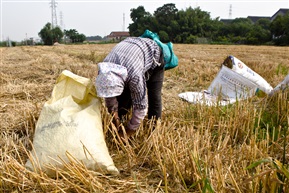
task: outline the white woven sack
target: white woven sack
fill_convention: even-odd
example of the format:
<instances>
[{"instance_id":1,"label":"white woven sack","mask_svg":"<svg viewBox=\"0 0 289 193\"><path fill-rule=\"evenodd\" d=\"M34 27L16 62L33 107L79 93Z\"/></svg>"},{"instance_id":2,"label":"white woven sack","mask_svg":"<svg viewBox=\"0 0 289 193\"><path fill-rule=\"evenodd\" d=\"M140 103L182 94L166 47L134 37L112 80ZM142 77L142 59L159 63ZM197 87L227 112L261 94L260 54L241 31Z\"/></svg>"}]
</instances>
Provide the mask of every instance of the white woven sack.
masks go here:
<instances>
[{"instance_id":1,"label":"white woven sack","mask_svg":"<svg viewBox=\"0 0 289 193\"><path fill-rule=\"evenodd\" d=\"M53 90L51 99L44 104L37 123L33 141L33 148L30 153L30 159L26 162L25 166L29 169L36 172L40 169L50 176L55 176L55 170L50 168L64 168L63 162L69 162L69 156L83 163L88 169L106 173L117 175L119 172L109 154L103 133L100 109L100 101L97 97L92 82L86 78L78 76L69 71L65 70L58 78Z\"/></svg>"},{"instance_id":2,"label":"white woven sack","mask_svg":"<svg viewBox=\"0 0 289 193\"><path fill-rule=\"evenodd\" d=\"M222 97L221 99L217 96L219 95L214 95L205 90L201 92L185 92L178 94L179 97L191 103L204 105L204 104L208 106L216 106L218 105L223 106L237 102L235 98L223 99Z\"/></svg>"},{"instance_id":3,"label":"white woven sack","mask_svg":"<svg viewBox=\"0 0 289 193\"><path fill-rule=\"evenodd\" d=\"M208 88L208 92L213 95L217 96L221 94L223 99L228 99L226 100L235 99L242 100L253 96L258 88L258 85L254 82L238 73L223 65L217 75Z\"/></svg>"},{"instance_id":4,"label":"white woven sack","mask_svg":"<svg viewBox=\"0 0 289 193\"><path fill-rule=\"evenodd\" d=\"M282 81L271 91L270 95L272 95L277 92L281 90L283 91L284 90L289 87L289 74L282 80L284 81Z\"/></svg>"},{"instance_id":5,"label":"white woven sack","mask_svg":"<svg viewBox=\"0 0 289 193\"><path fill-rule=\"evenodd\" d=\"M267 94L269 94L272 90L273 89L271 85L262 77L257 73L250 68L237 58L233 56L228 56L231 58L232 62L232 70L255 83L258 87L258 88Z\"/></svg>"}]
</instances>

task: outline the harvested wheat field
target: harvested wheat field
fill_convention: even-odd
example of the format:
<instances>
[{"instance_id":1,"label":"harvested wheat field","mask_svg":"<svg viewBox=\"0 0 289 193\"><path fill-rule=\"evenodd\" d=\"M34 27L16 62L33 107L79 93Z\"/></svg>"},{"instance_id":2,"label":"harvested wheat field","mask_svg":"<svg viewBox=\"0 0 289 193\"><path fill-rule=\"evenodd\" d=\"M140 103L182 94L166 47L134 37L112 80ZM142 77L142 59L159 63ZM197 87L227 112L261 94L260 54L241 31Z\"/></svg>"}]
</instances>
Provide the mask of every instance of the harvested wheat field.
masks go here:
<instances>
[{"instance_id":1,"label":"harvested wheat field","mask_svg":"<svg viewBox=\"0 0 289 193\"><path fill-rule=\"evenodd\" d=\"M28 158L28 152L32 149L32 145L35 127L44 103L49 99L56 79L63 70L68 70L78 75L94 80L97 73L97 63L102 61L115 44L103 45L68 45L1 48L0 95L0 142L1 146L0 163L0 192L152 192L289 192L289 156L288 152L289 135L288 127L289 117L287 93L278 93L271 98L265 97L255 97L226 106L217 106L211 107L188 103L178 98L179 93L189 91L200 91L207 89L219 70L222 62L229 54L237 57L271 84L273 88L289 73L289 47L227 45L188 45L174 44L174 50L179 59L179 67L166 71L163 92L163 120L153 131L150 122L145 120L136 134L125 144L118 141L110 124L111 118L102 104L103 126L106 143L113 161L120 172L119 176L106 175L88 170L80 163L66 163L66 170L60 170L55 178L48 177L45 173L35 173L25 169L25 163Z\"/></svg>"}]
</instances>

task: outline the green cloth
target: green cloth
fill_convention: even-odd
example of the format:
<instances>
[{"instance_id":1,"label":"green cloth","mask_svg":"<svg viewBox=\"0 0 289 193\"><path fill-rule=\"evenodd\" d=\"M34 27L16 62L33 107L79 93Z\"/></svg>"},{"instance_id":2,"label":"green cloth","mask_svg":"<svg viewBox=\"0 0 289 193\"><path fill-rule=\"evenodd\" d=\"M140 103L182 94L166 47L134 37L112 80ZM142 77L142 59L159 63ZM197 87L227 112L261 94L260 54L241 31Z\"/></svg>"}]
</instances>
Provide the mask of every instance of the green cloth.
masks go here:
<instances>
[{"instance_id":1,"label":"green cloth","mask_svg":"<svg viewBox=\"0 0 289 193\"><path fill-rule=\"evenodd\" d=\"M145 30L145 32L139 37L145 38L149 38L153 40L159 45L163 52L164 56L165 66L165 70L171 69L176 67L177 65L178 67L178 57L174 54L173 49L173 44L170 42L166 44L162 43L159 38L159 36L155 33L154 33L149 30Z\"/></svg>"}]
</instances>

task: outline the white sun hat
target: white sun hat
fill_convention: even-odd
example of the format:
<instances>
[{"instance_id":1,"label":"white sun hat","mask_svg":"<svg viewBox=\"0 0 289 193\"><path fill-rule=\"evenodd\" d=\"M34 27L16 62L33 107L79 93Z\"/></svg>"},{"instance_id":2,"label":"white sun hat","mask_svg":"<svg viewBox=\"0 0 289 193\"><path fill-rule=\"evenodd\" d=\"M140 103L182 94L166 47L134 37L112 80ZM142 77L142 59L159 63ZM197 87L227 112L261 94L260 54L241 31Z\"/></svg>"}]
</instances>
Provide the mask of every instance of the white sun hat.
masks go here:
<instances>
[{"instance_id":1,"label":"white sun hat","mask_svg":"<svg viewBox=\"0 0 289 193\"><path fill-rule=\"evenodd\" d=\"M100 97L104 97L105 98L119 96L123 92L126 79L127 79L127 69L124 67L120 65L114 63L104 62L100 62L102 63L98 63L98 76L96 77L95 86L97 91L97 95Z\"/></svg>"}]
</instances>

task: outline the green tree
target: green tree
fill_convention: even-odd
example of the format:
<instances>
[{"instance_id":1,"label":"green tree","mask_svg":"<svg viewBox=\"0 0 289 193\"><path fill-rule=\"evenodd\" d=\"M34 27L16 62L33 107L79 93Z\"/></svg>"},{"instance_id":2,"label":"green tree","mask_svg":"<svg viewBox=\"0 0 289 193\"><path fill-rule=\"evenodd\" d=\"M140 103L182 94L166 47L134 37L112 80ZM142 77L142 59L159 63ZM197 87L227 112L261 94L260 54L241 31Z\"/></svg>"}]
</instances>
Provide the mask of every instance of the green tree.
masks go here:
<instances>
[{"instance_id":1,"label":"green tree","mask_svg":"<svg viewBox=\"0 0 289 193\"><path fill-rule=\"evenodd\" d=\"M256 25L260 26L264 29L266 30L270 30L270 26L271 22L270 19L264 18L257 20Z\"/></svg>"},{"instance_id":2,"label":"green tree","mask_svg":"<svg viewBox=\"0 0 289 193\"><path fill-rule=\"evenodd\" d=\"M135 9L131 9L131 13L130 16L133 22L133 23L128 26L131 35L134 36L138 36L142 35L145 30L148 29L152 31L153 31L157 30L154 28L157 26L155 18L153 18L151 14L145 10L143 6L139 6L139 7Z\"/></svg>"},{"instance_id":3,"label":"green tree","mask_svg":"<svg viewBox=\"0 0 289 193\"><path fill-rule=\"evenodd\" d=\"M168 35L170 40L174 39L176 33L178 29L178 22L176 21L178 10L173 3L168 3L170 4L166 4L161 7L157 8L158 9L154 12L154 16L157 21L158 25L158 31L165 31Z\"/></svg>"},{"instance_id":4,"label":"green tree","mask_svg":"<svg viewBox=\"0 0 289 193\"><path fill-rule=\"evenodd\" d=\"M64 35L62 31L59 27L52 28L52 27L51 23L47 23L41 30L38 34L40 38L41 38L44 43L44 45L52 45L56 42L60 42L62 38Z\"/></svg>"},{"instance_id":5,"label":"green tree","mask_svg":"<svg viewBox=\"0 0 289 193\"><path fill-rule=\"evenodd\" d=\"M98 35L96 36L90 36L86 37L86 40L91 41L96 41L104 39L100 36Z\"/></svg>"},{"instance_id":6,"label":"green tree","mask_svg":"<svg viewBox=\"0 0 289 193\"><path fill-rule=\"evenodd\" d=\"M222 23L217 19L212 20L209 13L201 10L199 7L195 8L190 7L185 10L182 10L178 12L177 17L178 25L180 26L179 31L177 34L177 36L176 40L180 40L181 38L181 42L186 43L191 42L189 43L197 42L195 41L197 37L203 37L213 39L217 37L218 35L218 31ZM186 36L187 32L189 34Z\"/></svg>"},{"instance_id":7,"label":"green tree","mask_svg":"<svg viewBox=\"0 0 289 193\"><path fill-rule=\"evenodd\" d=\"M246 36L246 43L249 44L264 44L271 41L272 38L271 33L269 29L270 25L270 20L268 19L261 19L257 21Z\"/></svg>"},{"instance_id":8,"label":"green tree","mask_svg":"<svg viewBox=\"0 0 289 193\"><path fill-rule=\"evenodd\" d=\"M77 43L82 42L86 40L86 36L83 34L79 34L76 29L72 29L68 30L64 30L64 32L65 36L69 38L70 39L72 43Z\"/></svg>"},{"instance_id":9,"label":"green tree","mask_svg":"<svg viewBox=\"0 0 289 193\"><path fill-rule=\"evenodd\" d=\"M219 31L218 36L223 38L226 37L228 41L233 43L242 44L246 43L247 37L254 25L250 19L246 18L237 18L232 21L232 22L228 24L222 25Z\"/></svg>"},{"instance_id":10,"label":"green tree","mask_svg":"<svg viewBox=\"0 0 289 193\"><path fill-rule=\"evenodd\" d=\"M163 42L169 42L170 41L169 36L167 33L167 32L161 30L160 32L159 30L159 34L158 34L160 38Z\"/></svg>"},{"instance_id":11,"label":"green tree","mask_svg":"<svg viewBox=\"0 0 289 193\"><path fill-rule=\"evenodd\" d=\"M234 36L246 37L246 34L250 32L250 31L253 26L253 24L251 20L247 18L237 18L233 20L230 26L231 27L230 30L231 33L235 35Z\"/></svg>"},{"instance_id":12,"label":"green tree","mask_svg":"<svg viewBox=\"0 0 289 193\"><path fill-rule=\"evenodd\" d=\"M287 15L281 16L277 16L274 21L273 20L270 26L270 30L273 36L273 40L276 45L289 45L289 13L285 14Z\"/></svg>"}]
</instances>

